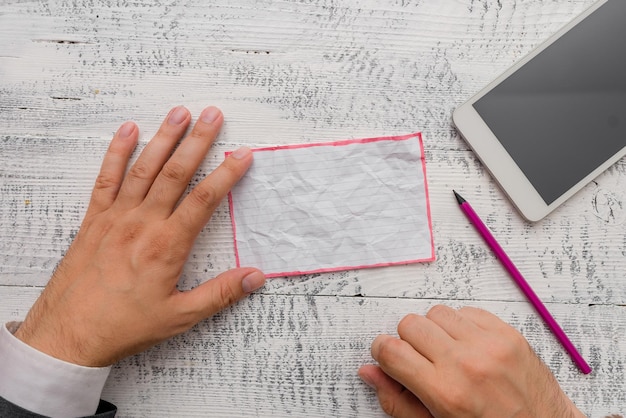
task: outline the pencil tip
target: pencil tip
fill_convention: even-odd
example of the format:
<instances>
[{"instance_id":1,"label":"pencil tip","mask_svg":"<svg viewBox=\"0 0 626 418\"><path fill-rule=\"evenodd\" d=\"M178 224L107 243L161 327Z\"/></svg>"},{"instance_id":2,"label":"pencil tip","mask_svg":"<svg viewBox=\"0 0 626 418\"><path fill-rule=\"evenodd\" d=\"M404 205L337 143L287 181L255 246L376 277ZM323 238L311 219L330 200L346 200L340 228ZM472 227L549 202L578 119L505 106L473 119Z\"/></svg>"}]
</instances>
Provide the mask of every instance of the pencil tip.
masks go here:
<instances>
[{"instance_id":1,"label":"pencil tip","mask_svg":"<svg viewBox=\"0 0 626 418\"><path fill-rule=\"evenodd\" d=\"M466 200L454 190L453 191L455 196L457 200L459 205L460 205L466 202Z\"/></svg>"}]
</instances>

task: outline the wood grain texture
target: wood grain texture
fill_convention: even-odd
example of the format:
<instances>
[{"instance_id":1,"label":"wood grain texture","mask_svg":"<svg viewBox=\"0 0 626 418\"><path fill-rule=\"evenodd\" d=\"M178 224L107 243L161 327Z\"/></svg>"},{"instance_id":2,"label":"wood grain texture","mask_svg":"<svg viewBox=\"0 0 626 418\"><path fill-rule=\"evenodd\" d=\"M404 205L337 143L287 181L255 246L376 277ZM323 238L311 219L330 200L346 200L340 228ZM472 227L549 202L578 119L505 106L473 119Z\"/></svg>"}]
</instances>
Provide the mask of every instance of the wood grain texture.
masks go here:
<instances>
[{"instance_id":1,"label":"wood grain texture","mask_svg":"<svg viewBox=\"0 0 626 418\"><path fill-rule=\"evenodd\" d=\"M171 416L345 416L381 416L374 397L354 374L358 365L369 360L368 345L378 332L393 332L396 322L409 311L425 312L434 302L489 308L521 330L583 411L593 417L624 411L626 300L626 162L620 161L542 222L530 225L521 219L452 127L452 110L591 4L593 0L462 1L454 0L254 0L176 1L3 0L0 11L0 320L22 318L79 228L102 156L114 131L125 119L135 120L142 129L140 152L170 107L184 103L196 116L206 104L221 106L227 118L220 138L191 184L195 184L220 162L224 152L242 145L270 145L404 134L421 130L424 135L437 261L427 264L316 275L272 280L259 294L180 337L121 363L113 373L104 396L120 405L121 416L151 416L162 407ZM450 191L455 188L468 198L543 300L596 369L591 376L581 376L527 305L523 297L461 213ZM182 288L189 288L235 265L228 209L223 204L198 239L180 282Z\"/></svg>"},{"instance_id":2,"label":"wood grain texture","mask_svg":"<svg viewBox=\"0 0 626 418\"><path fill-rule=\"evenodd\" d=\"M121 416L300 416L304 417L345 416L381 416L375 396L355 374L361 364L370 363L369 347L375 336L381 333L395 334L396 323L409 312L424 312L440 300L422 299L295 295L254 295L187 332L144 353L127 359L115 366L103 396L121 406ZM562 325L594 369L591 375L582 375L527 303L482 302L470 304L485 307L496 313L523 333L537 353L550 367L566 392L588 416L599 416L620 410L626 403L626 384L623 379L626 344L623 336L626 331L626 322L614 320L625 315L625 307L558 304L548 304L555 316L563 318ZM39 293L37 289L22 288L20 292L8 287L0 287L0 298L7 301L0 309L3 318L21 318ZM452 306L461 307L466 302L448 301Z\"/></svg>"}]
</instances>

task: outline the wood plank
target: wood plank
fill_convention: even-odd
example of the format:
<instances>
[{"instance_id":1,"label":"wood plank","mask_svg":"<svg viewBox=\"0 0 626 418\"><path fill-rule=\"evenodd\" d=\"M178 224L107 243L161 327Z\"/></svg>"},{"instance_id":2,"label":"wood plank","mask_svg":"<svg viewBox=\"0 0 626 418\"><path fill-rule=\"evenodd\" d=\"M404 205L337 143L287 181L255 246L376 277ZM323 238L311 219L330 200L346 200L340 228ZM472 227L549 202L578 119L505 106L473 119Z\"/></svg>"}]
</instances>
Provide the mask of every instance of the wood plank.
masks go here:
<instances>
[{"instance_id":1,"label":"wood plank","mask_svg":"<svg viewBox=\"0 0 626 418\"><path fill-rule=\"evenodd\" d=\"M585 413L593 417L625 412L624 323L626 256L626 161L619 162L545 220L535 224L524 223L450 124L453 109L591 4L594 0L471 1L369 0L334 1L218 0L210 2L94 1L7 1L0 11L0 322L23 317L77 232L103 154L112 134L125 119L136 120L142 130L138 152L158 127L163 115L173 106L185 103L196 116L208 103L220 106L227 117L223 132L192 184L196 183L219 163L224 151L243 146L286 144L403 134L420 130L424 133L437 259L434 263L272 280L260 293L173 340L117 365L103 395L121 406L120 416L241 416L243 411L256 416L382 416L374 396L355 376L357 366L369 360L369 344L378 332L393 332L398 320L409 311L423 312L439 301L456 306L469 304L490 309L521 330ZM451 192L454 187L469 199L596 370L590 377L580 375L455 205ZM193 286L234 265L228 208L222 204L197 241L180 283L183 288Z\"/></svg>"},{"instance_id":2,"label":"wood plank","mask_svg":"<svg viewBox=\"0 0 626 418\"><path fill-rule=\"evenodd\" d=\"M124 360L115 366L102 397L117 404L120 409L120 416L281 416L316 417L338 416L371 417L383 416L371 391L355 374L361 364L370 363L369 347L375 336L381 333L395 334L397 322L410 312L425 313L433 304L444 303L458 307L463 305L459 301L397 298L373 298L297 295L254 295L235 306L200 324L188 332L139 355ZM626 353L626 308L622 306L549 304L549 308L594 370L590 375L582 375L527 303L483 302L470 303L496 313L523 333L537 353L550 367L566 392L586 415L598 418L610 413L626 413L626 383L624 365ZM38 294L38 289L0 286L0 318L21 318Z\"/></svg>"},{"instance_id":3,"label":"wood plank","mask_svg":"<svg viewBox=\"0 0 626 418\"><path fill-rule=\"evenodd\" d=\"M437 260L427 264L306 276L302 279L273 279L265 293L326 294L501 300L524 300L506 273L460 212L451 193L452 188L459 190L472 202L539 294L545 299L557 302L609 303L626 304L626 288L623 284L626 261L626 231L623 227L626 216L625 194L619 185L626 175L623 162L611 169L546 220L533 225L524 222L478 165L469 151L446 151L444 158L437 158L437 151L430 149L427 163ZM44 285L77 231L88 203L90 190L107 143L96 139L34 138L5 137L1 140L4 165L0 170L2 207L0 215L0 273L7 274L6 284ZM214 219L200 236L187 265L181 285L189 288L235 265L229 209L223 204L216 212ZM242 144L219 142L191 184L196 183L218 164L226 150L231 150ZM452 153L455 160L473 169L456 171L449 162Z\"/></svg>"},{"instance_id":4,"label":"wood plank","mask_svg":"<svg viewBox=\"0 0 626 418\"><path fill-rule=\"evenodd\" d=\"M152 132L168 107L184 102L197 113L206 102L222 105L230 116L233 132L243 139L253 133L265 142L328 139L424 129L431 139L444 132L448 142L459 143L450 133L450 110L582 10L593 1L526 2L524 6L489 2L464 7L453 1L431 2L393 2L382 6L372 0L340 4L320 0L306 3L257 1L241 2L232 6L224 1L212 2L212 7L141 2L102 2L98 5L83 0L62 5L51 2L42 9L30 3L13 3L4 9L1 34L8 42L2 55L3 76L1 81L4 134L71 134L91 136L105 128L105 138L120 122L120 116L142 120Z\"/></svg>"}]
</instances>

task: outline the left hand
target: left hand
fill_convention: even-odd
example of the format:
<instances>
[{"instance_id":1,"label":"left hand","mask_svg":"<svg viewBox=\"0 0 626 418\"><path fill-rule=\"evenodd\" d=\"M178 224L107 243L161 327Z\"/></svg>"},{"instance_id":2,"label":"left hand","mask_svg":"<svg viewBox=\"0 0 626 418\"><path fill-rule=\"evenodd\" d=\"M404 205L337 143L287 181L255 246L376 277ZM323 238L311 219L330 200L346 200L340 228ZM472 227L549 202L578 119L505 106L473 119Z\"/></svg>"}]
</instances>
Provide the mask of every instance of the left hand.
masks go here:
<instances>
[{"instance_id":1,"label":"left hand","mask_svg":"<svg viewBox=\"0 0 626 418\"><path fill-rule=\"evenodd\" d=\"M252 163L252 153L247 147L234 152L216 169L202 181L179 203L192 177L217 136L223 121L222 113L215 107L205 109L189 134L172 154L174 148L189 126L191 118L188 110L181 106L172 110L156 134L127 173L126 167L138 138L138 129L132 121L122 125L111 142L101 167L83 223L74 241L45 289L16 333L16 337L35 348L56 358L84 366L106 366L184 331L263 285L266 277L255 268L232 269L190 291L180 292L176 286L194 241L219 203Z\"/></svg>"}]
</instances>

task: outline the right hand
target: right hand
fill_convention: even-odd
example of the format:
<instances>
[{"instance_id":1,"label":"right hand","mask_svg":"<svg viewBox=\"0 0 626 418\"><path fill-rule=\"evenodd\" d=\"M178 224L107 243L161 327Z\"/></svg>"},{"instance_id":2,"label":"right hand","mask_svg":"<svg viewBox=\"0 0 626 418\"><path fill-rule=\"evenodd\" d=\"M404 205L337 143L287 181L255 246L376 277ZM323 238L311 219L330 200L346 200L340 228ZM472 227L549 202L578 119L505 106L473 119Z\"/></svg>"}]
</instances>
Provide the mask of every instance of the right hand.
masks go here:
<instances>
[{"instance_id":1,"label":"right hand","mask_svg":"<svg viewBox=\"0 0 626 418\"><path fill-rule=\"evenodd\" d=\"M386 413L397 418L417 417L422 418L458 418L585 417L565 394L545 364L539 359L521 334L494 315L483 310L467 307L457 310L440 305L432 308L425 316L409 314L398 325L399 338L383 335L376 338L371 347L372 356L380 364L362 366L359 371L361 378L376 390L381 406Z\"/></svg>"}]
</instances>

